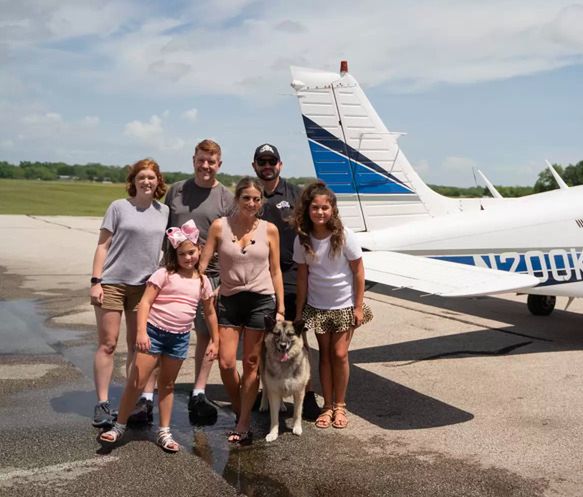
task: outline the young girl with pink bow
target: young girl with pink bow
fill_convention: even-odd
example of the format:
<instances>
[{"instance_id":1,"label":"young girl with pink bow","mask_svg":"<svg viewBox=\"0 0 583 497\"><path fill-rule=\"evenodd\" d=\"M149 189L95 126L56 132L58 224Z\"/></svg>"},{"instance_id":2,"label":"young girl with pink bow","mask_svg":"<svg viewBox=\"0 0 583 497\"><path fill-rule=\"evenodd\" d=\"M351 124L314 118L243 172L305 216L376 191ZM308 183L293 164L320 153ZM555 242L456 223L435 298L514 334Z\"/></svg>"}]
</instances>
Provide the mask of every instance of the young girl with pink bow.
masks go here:
<instances>
[{"instance_id":1,"label":"young girl with pink bow","mask_svg":"<svg viewBox=\"0 0 583 497\"><path fill-rule=\"evenodd\" d=\"M166 256L165 267L158 269L148 280L146 289L138 307L138 325L135 363L122 396L117 421L110 430L104 432L99 436L102 443L113 444L124 435L128 418L147 380L159 361L158 389L160 426L156 442L167 452L177 452L180 446L173 438L169 428L172 410L174 384L183 361L187 356L191 326L201 299L204 306L204 314L212 337L205 354L212 360L216 358L218 351L218 329L216 313L212 301L212 288L209 279L198 271L200 251L198 243L199 230L191 219L180 227L169 228L166 233L170 243Z\"/></svg>"}]
</instances>

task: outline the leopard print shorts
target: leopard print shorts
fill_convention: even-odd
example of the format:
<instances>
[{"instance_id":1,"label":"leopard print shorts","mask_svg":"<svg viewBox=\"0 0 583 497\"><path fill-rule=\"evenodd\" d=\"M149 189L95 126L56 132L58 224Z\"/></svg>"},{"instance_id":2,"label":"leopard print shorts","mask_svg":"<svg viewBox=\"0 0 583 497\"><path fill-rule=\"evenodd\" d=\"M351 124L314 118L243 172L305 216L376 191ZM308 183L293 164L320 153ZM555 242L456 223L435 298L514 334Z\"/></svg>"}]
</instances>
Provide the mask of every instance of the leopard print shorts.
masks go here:
<instances>
[{"instance_id":1,"label":"leopard print shorts","mask_svg":"<svg viewBox=\"0 0 583 497\"><path fill-rule=\"evenodd\" d=\"M344 332L354 327L354 320L353 307L338 309L326 310L318 309L306 304L303 311L302 318L304 319L307 329L316 333L321 334L329 332L334 333ZM364 302L363 307L363 324L372 320L373 316L371 309Z\"/></svg>"}]
</instances>

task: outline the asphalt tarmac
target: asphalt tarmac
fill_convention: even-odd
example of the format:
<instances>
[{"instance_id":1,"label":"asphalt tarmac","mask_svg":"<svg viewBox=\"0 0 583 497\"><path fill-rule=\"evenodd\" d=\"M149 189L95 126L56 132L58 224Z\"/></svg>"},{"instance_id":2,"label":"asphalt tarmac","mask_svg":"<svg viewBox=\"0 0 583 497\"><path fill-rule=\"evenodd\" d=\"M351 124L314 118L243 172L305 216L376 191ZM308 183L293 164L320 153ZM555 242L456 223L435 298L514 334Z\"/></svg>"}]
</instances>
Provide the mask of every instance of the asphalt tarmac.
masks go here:
<instances>
[{"instance_id":1,"label":"asphalt tarmac","mask_svg":"<svg viewBox=\"0 0 583 497\"><path fill-rule=\"evenodd\" d=\"M0 495L38 496L55 495L111 495L386 496L577 496L582 494L582 438L583 305L575 300L569 311L557 310L548 318L530 316L522 297L445 300L372 285L365 296L375 315L374 321L357 331L350 350L351 374L348 396L349 426L344 430L321 430L306 422L301 438L290 434L291 408L281 418L282 436L273 444L263 441L269 423L267 415L253 414L254 444L246 447L229 446L223 433L235 426L216 366L206 393L221 406L218 422L214 426L192 427L187 419L186 398L192 385L193 359L186 360L180 375L172 425L182 449L178 455L166 454L154 444L155 426L131 430L120 446L105 451L97 441L98 431L91 426L93 406L92 359L95 343L94 315L88 303L88 282L100 218L0 216ZM125 342L121 336L116 357L116 375L111 397L118 401L124 379ZM318 389L318 371L313 367L314 383ZM317 350L312 337L313 357L316 364Z\"/></svg>"}]
</instances>

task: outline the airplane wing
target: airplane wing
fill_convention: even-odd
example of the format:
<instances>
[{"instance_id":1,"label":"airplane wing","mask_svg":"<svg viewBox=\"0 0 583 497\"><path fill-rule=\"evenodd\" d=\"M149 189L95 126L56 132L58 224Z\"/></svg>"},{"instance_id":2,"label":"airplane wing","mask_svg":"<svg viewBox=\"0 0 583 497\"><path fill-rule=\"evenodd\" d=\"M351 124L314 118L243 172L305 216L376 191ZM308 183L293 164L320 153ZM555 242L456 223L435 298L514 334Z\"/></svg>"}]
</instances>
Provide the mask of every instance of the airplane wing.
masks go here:
<instances>
[{"instance_id":1,"label":"airplane wing","mask_svg":"<svg viewBox=\"0 0 583 497\"><path fill-rule=\"evenodd\" d=\"M373 251L363 253L363 259L366 280L384 284L398 288L405 288L436 295L451 297L475 296L516 291L536 286L540 282L536 277L529 275L496 270L389 251Z\"/></svg>"}]
</instances>

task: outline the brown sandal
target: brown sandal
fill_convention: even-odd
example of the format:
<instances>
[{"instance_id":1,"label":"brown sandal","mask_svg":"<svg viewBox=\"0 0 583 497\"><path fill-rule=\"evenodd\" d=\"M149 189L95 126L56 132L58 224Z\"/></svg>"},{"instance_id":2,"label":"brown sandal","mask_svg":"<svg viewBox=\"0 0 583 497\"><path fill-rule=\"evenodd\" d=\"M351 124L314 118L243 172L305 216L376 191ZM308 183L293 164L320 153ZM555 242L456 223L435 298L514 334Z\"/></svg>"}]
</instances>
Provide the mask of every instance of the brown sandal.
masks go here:
<instances>
[{"instance_id":1,"label":"brown sandal","mask_svg":"<svg viewBox=\"0 0 583 497\"><path fill-rule=\"evenodd\" d=\"M332 426L337 429L343 429L347 427L348 423L346 407L346 403L334 403L333 408L333 419Z\"/></svg>"},{"instance_id":2,"label":"brown sandal","mask_svg":"<svg viewBox=\"0 0 583 497\"><path fill-rule=\"evenodd\" d=\"M333 409L329 406L323 406L320 414L317 418L315 422L315 426L321 429L325 429L329 428L332 424L333 420Z\"/></svg>"}]
</instances>

